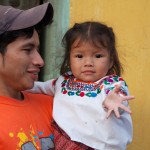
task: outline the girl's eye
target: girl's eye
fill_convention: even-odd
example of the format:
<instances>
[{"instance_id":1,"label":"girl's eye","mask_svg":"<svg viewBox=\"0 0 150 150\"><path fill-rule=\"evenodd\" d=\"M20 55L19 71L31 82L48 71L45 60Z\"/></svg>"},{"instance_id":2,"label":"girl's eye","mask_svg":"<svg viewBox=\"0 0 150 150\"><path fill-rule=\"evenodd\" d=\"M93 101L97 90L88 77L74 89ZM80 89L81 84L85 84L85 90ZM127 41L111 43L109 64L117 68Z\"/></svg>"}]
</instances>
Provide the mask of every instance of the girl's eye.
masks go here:
<instances>
[{"instance_id":1,"label":"girl's eye","mask_svg":"<svg viewBox=\"0 0 150 150\"><path fill-rule=\"evenodd\" d=\"M77 54L79 55L76 55L77 58L82 58L84 56Z\"/></svg>"},{"instance_id":2,"label":"girl's eye","mask_svg":"<svg viewBox=\"0 0 150 150\"><path fill-rule=\"evenodd\" d=\"M97 58L101 58L103 56L100 54L96 54L95 58L96 57Z\"/></svg>"}]
</instances>

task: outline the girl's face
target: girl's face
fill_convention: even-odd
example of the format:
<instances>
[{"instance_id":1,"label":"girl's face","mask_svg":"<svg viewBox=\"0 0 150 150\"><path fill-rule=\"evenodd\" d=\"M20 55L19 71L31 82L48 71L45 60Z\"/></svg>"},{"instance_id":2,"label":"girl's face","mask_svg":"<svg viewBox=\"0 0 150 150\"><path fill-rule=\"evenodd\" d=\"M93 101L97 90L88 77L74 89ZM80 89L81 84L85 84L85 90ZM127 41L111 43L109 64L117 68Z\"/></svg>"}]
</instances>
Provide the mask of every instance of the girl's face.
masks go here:
<instances>
[{"instance_id":1,"label":"girl's face","mask_svg":"<svg viewBox=\"0 0 150 150\"><path fill-rule=\"evenodd\" d=\"M103 48L102 46L96 47L90 42L80 42L79 44L79 40L76 40L73 44L71 48L70 57L70 64L71 70L73 74L76 78L86 82L94 82L102 78L107 75L108 70L112 67L113 63L110 58L110 54L108 53L107 49Z\"/></svg>"}]
</instances>

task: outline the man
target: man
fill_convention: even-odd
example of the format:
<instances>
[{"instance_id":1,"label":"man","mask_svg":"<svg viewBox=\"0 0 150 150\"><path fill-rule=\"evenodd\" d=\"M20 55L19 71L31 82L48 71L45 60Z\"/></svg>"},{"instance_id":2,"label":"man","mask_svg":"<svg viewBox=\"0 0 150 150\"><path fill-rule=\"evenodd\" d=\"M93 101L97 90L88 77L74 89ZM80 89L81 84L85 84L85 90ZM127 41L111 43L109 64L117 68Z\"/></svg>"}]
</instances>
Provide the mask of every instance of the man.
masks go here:
<instances>
[{"instance_id":1,"label":"man","mask_svg":"<svg viewBox=\"0 0 150 150\"><path fill-rule=\"evenodd\" d=\"M38 6L28 10L22 10L16 9L10 6L0 6L0 134L0 150L35 150L39 149L46 150L54 148L52 130L51 126L52 114L52 108L53 102L51 97L45 95L26 93L28 92L20 92L32 88L35 80L37 80L40 69L44 64L42 59L38 52L39 48L39 38L37 33L38 29L52 21L53 13L53 9L50 3L46 3Z\"/></svg>"}]
</instances>

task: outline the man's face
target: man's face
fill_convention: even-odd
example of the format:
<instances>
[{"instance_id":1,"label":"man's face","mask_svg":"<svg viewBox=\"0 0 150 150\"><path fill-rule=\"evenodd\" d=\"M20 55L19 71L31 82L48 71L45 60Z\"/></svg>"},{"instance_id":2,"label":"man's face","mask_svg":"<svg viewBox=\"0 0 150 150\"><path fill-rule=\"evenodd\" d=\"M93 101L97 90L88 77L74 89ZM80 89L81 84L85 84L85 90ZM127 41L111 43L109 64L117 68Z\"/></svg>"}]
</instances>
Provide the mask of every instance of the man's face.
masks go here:
<instances>
[{"instance_id":1,"label":"man's face","mask_svg":"<svg viewBox=\"0 0 150 150\"><path fill-rule=\"evenodd\" d=\"M37 32L34 30L33 36L31 38L21 37L20 37L13 42L11 43L7 46L7 50L4 56L3 57L0 53L0 87L1 91L2 89L10 92L19 91L25 90L33 87L34 83L34 81L38 79L38 74L40 70L40 66L41 68L44 64L43 60L39 54L38 52L39 46L39 38Z\"/></svg>"}]
</instances>

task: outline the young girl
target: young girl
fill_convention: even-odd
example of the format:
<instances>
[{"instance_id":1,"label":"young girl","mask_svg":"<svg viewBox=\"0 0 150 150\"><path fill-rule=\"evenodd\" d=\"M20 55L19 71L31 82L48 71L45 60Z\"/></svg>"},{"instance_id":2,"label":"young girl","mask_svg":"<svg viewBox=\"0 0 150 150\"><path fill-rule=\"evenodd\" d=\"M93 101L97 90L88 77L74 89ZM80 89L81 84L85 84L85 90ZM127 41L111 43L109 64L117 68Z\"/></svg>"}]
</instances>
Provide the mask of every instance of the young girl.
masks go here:
<instances>
[{"instance_id":1,"label":"young girl","mask_svg":"<svg viewBox=\"0 0 150 150\"><path fill-rule=\"evenodd\" d=\"M44 82L36 82L34 87L30 92L43 93L56 96L54 98L53 116L54 120L53 124L54 128L55 150L83 150L87 149L106 150L125 150L128 143L130 143L132 139L132 123L130 115L131 112L128 106L127 100L133 99L133 96L128 96L129 94L127 86L124 80L120 76L122 68L119 60L117 51L115 47L115 37L112 29L103 24L96 22L86 22L79 24L75 24L72 28L68 30L64 36L63 41L66 50L64 60L60 72L61 76L56 80L51 80ZM108 117L111 113L111 115L107 120L106 116Z\"/></svg>"}]
</instances>

